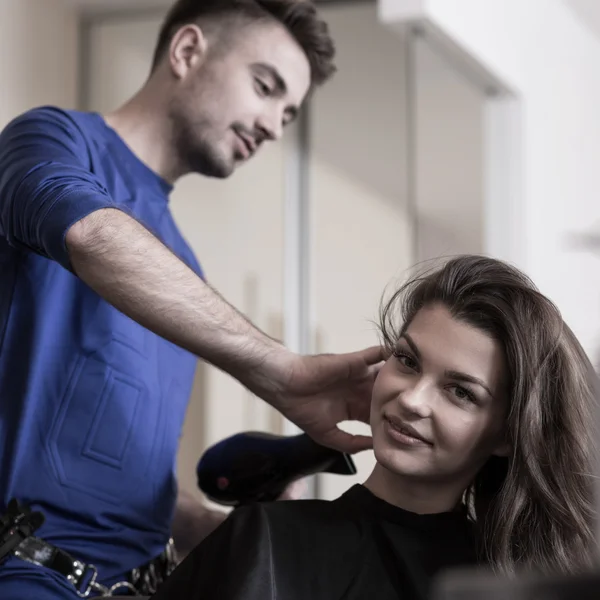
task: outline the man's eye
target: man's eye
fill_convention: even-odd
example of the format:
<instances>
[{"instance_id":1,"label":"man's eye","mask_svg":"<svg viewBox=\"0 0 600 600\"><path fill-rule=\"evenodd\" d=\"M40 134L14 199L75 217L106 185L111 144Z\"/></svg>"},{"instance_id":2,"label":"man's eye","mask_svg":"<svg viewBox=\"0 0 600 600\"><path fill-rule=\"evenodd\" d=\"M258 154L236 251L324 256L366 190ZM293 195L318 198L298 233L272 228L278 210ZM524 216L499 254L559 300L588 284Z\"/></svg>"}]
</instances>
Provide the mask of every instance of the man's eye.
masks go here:
<instances>
[{"instance_id":1,"label":"man's eye","mask_svg":"<svg viewBox=\"0 0 600 600\"><path fill-rule=\"evenodd\" d=\"M255 79L257 91L262 95L267 97L270 93L270 89L268 85L266 84L261 80L257 78L258 79Z\"/></svg>"}]
</instances>

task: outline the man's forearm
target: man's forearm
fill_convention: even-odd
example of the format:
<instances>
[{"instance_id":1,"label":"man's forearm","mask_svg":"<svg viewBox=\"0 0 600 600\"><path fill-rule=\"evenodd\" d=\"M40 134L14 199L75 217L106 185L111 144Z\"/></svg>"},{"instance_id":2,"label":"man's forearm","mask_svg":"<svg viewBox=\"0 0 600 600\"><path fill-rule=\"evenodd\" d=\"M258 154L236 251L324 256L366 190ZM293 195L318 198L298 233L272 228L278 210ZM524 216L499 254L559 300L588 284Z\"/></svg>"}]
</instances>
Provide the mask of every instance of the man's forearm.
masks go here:
<instances>
[{"instance_id":1,"label":"man's forearm","mask_svg":"<svg viewBox=\"0 0 600 600\"><path fill-rule=\"evenodd\" d=\"M261 377L262 370L282 348L280 344L256 328L136 220L116 209L104 209L95 212L75 224L67 233L66 241L72 266L76 274L102 297L125 314L147 328L231 374L252 389L255 383L247 377Z\"/></svg>"}]
</instances>

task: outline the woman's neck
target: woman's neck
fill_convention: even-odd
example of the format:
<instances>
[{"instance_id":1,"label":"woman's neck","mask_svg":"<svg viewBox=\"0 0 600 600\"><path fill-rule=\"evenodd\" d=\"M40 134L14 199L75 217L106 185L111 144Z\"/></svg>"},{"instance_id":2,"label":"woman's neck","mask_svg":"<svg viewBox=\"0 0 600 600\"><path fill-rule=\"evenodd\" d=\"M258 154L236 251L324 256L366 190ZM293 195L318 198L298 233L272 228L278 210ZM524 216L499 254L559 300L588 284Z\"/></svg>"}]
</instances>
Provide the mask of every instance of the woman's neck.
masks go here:
<instances>
[{"instance_id":1,"label":"woman's neck","mask_svg":"<svg viewBox=\"0 0 600 600\"><path fill-rule=\"evenodd\" d=\"M406 478L390 471L378 463L369 477L364 484L375 496L395 506L417 514L434 514L454 511L459 505L464 489L461 485L459 490L454 486L447 486L437 483L423 483L415 481L415 478Z\"/></svg>"}]
</instances>

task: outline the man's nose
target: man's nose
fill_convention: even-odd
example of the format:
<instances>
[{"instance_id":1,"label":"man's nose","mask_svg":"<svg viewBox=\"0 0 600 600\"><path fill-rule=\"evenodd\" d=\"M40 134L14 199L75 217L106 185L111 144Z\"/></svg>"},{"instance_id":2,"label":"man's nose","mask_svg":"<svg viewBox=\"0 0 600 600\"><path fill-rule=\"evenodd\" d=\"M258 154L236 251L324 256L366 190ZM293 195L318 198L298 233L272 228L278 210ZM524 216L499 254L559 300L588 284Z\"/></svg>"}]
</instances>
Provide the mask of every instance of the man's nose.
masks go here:
<instances>
[{"instance_id":1,"label":"man's nose","mask_svg":"<svg viewBox=\"0 0 600 600\"><path fill-rule=\"evenodd\" d=\"M262 115L257 124L258 129L261 133L263 138L268 140L275 141L279 140L283 134L283 113L279 110L273 110L266 114Z\"/></svg>"}]
</instances>

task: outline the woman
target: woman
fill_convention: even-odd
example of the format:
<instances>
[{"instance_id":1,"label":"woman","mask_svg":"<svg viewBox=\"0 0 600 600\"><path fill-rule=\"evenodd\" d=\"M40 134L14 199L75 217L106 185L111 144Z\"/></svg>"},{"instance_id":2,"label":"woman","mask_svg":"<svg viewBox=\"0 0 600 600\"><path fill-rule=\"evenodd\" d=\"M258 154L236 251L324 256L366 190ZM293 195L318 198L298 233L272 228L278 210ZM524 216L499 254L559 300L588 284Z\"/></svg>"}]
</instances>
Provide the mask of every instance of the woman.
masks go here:
<instances>
[{"instance_id":1,"label":"woman","mask_svg":"<svg viewBox=\"0 0 600 600\"><path fill-rule=\"evenodd\" d=\"M586 354L553 305L520 271L494 259L465 255L449 261L444 267L409 281L382 307L381 328L390 357L378 375L372 397L371 423L377 465L365 484L355 486L334 502L315 500L259 504L237 510L180 565L155 598L242 600L426 599L433 579L442 570L480 562L506 574L529 568L541 571L573 573L590 565L594 555L592 479L593 462L592 445L596 379Z\"/></svg>"}]
</instances>

